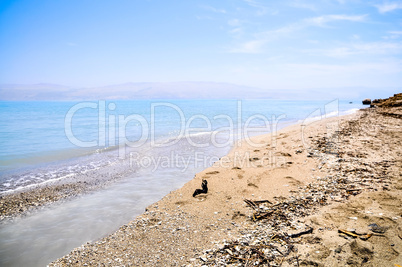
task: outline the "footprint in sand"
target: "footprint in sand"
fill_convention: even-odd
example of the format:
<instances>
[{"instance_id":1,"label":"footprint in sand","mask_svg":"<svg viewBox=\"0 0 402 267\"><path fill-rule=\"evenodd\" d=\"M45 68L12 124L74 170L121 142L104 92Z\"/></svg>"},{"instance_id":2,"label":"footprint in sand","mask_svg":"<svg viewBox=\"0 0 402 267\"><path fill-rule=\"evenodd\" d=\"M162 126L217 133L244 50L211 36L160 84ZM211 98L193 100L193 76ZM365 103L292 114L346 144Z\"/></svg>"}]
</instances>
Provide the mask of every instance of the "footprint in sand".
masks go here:
<instances>
[{"instance_id":1,"label":"footprint in sand","mask_svg":"<svg viewBox=\"0 0 402 267\"><path fill-rule=\"evenodd\" d=\"M289 184L296 186L302 185L303 183L296 179L290 176L286 176L285 179L289 180Z\"/></svg>"}]
</instances>

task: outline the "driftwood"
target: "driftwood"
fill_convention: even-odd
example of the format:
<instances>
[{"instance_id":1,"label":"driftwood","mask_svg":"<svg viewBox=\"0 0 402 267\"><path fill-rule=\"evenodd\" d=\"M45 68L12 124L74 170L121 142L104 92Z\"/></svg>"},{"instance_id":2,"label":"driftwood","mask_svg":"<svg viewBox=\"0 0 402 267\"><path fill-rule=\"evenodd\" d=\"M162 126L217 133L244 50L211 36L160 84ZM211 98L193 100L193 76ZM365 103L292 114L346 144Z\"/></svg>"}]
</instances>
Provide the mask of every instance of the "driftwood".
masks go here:
<instances>
[{"instance_id":1,"label":"driftwood","mask_svg":"<svg viewBox=\"0 0 402 267\"><path fill-rule=\"evenodd\" d=\"M358 234L354 232L349 231L341 229L339 229L338 232L341 235L345 236L349 236L355 238L359 237L360 239L365 241L369 239L369 238L374 235L372 233L366 234Z\"/></svg>"},{"instance_id":2,"label":"driftwood","mask_svg":"<svg viewBox=\"0 0 402 267\"><path fill-rule=\"evenodd\" d=\"M289 237L294 238L300 237L301 235L310 234L313 232L313 228L311 226L309 229L301 232L289 235Z\"/></svg>"},{"instance_id":3,"label":"driftwood","mask_svg":"<svg viewBox=\"0 0 402 267\"><path fill-rule=\"evenodd\" d=\"M370 233L362 236L360 236L360 239L365 241L369 239L373 234Z\"/></svg>"},{"instance_id":4,"label":"driftwood","mask_svg":"<svg viewBox=\"0 0 402 267\"><path fill-rule=\"evenodd\" d=\"M266 203L273 204L268 200L255 200L257 201L252 201L257 204Z\"/></svg>"},{"instance_id":5,"label":"driftwood","mask_svg":"<svg viewBox=\"0 0 402 267\"><path fill-rule=\"evenodd\" d=\"M244 201L247 205L256 210L260 208L256 205L263 203L267 203L272 204L269 200L260 200L254 201L246 199L244 199Z\"/></svg>"},{"instance_id":6,"label":"driftwood","mask_svg":"<svg viewBox=\"0 0 402 267\"><path fill-rule=\"evenodd\" d=\"M249 206L255 210L259 209L258 208L256 204L252 201L247 199L244 199L244 202Z\"/></svg>"},{"instance_id":7,"label":"driftwood","mask_svg":"<svg viewBox=\"0 0 402 267\"><path fill-rule=\"evenodd\" d=\"M339 228L338 233L339 233L349 236L356 238L360 235L358 235L356 234L346 230L340 229Z\"/></svg>"}]
</instances>

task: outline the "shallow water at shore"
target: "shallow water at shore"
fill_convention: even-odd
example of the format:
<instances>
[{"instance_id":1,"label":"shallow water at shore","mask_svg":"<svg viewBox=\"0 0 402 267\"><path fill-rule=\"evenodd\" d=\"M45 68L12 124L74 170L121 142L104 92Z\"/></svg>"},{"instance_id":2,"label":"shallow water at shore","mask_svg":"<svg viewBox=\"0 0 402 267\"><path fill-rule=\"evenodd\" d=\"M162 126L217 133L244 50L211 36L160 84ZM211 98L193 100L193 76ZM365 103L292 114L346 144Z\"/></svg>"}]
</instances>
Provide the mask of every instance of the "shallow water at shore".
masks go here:
<instances>
[{"instance_id":1,"label":"shallow water at shore","mask_svg":"<svg viewBox=\"0 0 402 267\"><path fill-rule=\"evenodd\" d=\"M192 150L182 142L181 149L178 153L187 160L188 166L184 168L183 163L179 162L167 168L161 165L155 166L151 165L147 168L141 168L108 188L82 196L70 201L59 203L34 213L28 216L0 226L0 265L9 266L43 266L69 252L72 248L77 247L84 243L96 240L116 230L122 225L144 212L145 207L159 200L171 191L181 187L184 183L192 179L195 174L209 166L213 161L201 162L205 159L217 159L228 152L230 145L220 149L208 147L196 150L202 154L202 158L197 158ZM155 157L168 154L169 148L150 150L146 156Z\"/></svg>"},{"instance_id":2,"label":"shallow water at shore","mask_svg":"<svg viewBox=\"0 0 402 267\"><path fill-rule=\"evenodd\" d=\"M87 242L96 240L102 236L108 234L144 211L144 207L158 200L178 185L169 184L161 185L160 181L152 177L135 177L130 180L101 191L46 209L26 218L18 219L13 223L0 228L0 262L2 266L43 266L65 254L73 248ZM175 177L164 177L164 179L172 179Z\"/></svg>"}]
</instances>

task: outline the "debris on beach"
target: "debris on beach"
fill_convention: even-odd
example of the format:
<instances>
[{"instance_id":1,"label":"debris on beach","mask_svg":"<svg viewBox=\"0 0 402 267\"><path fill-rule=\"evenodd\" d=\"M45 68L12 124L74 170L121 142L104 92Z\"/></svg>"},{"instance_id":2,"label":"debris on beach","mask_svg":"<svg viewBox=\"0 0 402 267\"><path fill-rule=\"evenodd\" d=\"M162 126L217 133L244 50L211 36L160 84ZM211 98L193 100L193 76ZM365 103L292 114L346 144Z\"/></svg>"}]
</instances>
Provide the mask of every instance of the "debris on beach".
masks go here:
<instances>
[{"instance_id":1,"label":"debris on beach","mask_svg":"<svg viewBox=\"0 0 402 267\"><path fill-rule=\"evenodd\" d=\"M284 262L293 266L314 264L298 253L298 245L307 242L306 236L311 236L311 242L316 239L320 242L318 237L313 235L313 227L304 224L301 219L312 214L321 207L336 202L345 202L351 198L364 192L386 190L390 183L389 179L390 167L395 163L393 157L369 159L365 151L355 151L349 140L350 136L361 136L368 133L361 130L358 120L350 120L331 136L323 136L311 138L312 145L307 152L309 157L318 158L319 169L325 170L327 175L323 177L316 177L314 182L293 191L291 197L278 199L276 203L266 200L256 200L244 199L245 204L250 208L249 221L255 225L243 230L240 238L220 244L217 249L208 250L202 264L208 266L282 266ZM369 225L370 233L364 232L360 233L353 229L338 229L339 235L351 240L359 239L367 243L373 235L384 233L387 228L373 224ZM368 120L369 115L367 111L360 114L361 118ZM339 246L336 253L343 251Z\"/></svg>"},{"instance_id":2,"label":"debris on beach","mask_svg":"<svg viewBox=\"0 0 402 267\"><path fill-rule=\"evenodd\" d=\"M371 231L375 233L382 234L383 234L389 229L386 227L382 227L378 225L375 223L369 225Z\"/></svg>"},{"instance_id":3,"label":"debris on beach","mask_svg":"<svg viewBox=\"0 0 402 267\"><path fill-rule=\"evenodd\" d=\"M349 236L355 238L359 237L359 235L354 232L340 229L339 228L338 233L340 233L341 236Z\"/></svg>"},{"instance_id":4,"label":"debris on beach","mask_svg":"<svg viewBox=\"0 0 402 267\"><path fill-rule=\"evenodd\" d=\"M196 189L193 194L193 198L194 197L200 194L206 194L208 192L207 181L208 180L203 179L202 182L202 189Z\"/></svg>"}]
</instances>

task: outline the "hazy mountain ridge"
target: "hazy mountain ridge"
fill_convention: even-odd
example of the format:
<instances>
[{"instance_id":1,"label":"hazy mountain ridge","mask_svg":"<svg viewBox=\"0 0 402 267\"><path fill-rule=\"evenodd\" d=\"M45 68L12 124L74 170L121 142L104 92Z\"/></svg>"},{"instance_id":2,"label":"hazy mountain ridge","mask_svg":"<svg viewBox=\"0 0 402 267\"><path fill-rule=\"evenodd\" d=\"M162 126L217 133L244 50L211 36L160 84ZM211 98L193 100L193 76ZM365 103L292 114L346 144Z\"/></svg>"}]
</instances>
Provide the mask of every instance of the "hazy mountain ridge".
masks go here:
<instances>
[{"instance_id":1,"label":"hazy mountain ridge","mask_svg":"<svg viewBox=\"0 0 402 267\"><path fill-rule=\"evenodd\" d=\"M378 91L378 95L366 95L370 88L329 88L325 90L321 89L285 90L265 90L258 88L225 83L209 82L143 82L139 83L128 83L96 87L71 87L60 85L43 83L26 85L18 84L0 84L0 100L21 101L36 101L45 100L60 101L99 100L99 99L112 100L147 99L286 99L290 100L295 99L332 99L336 98L351 99L359 99L368 97L375 98L381 98L383 94L395 93L396 88L384 88Z\"/></svg>"},{"instance_id":2,"label":"hazy mountain ridge","mask_svg":"<svg viewBox=\"0 0 402 267\"><path fill-rule=\"evenodd\" d=\"M0 85L0 100L81 100L104 99L198 99L249 98L251 93L259 98L271 98L255 88L224 83L200 82L150 83L129 83L106 86L98 87L80 88L49 84L20 85L16 84L4 84Z\"/></svg>"}]
</instances>

